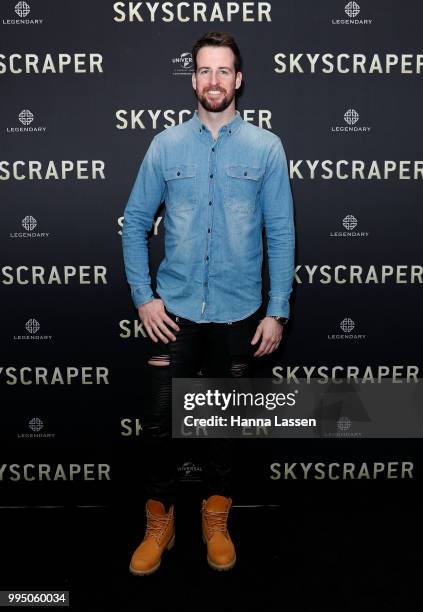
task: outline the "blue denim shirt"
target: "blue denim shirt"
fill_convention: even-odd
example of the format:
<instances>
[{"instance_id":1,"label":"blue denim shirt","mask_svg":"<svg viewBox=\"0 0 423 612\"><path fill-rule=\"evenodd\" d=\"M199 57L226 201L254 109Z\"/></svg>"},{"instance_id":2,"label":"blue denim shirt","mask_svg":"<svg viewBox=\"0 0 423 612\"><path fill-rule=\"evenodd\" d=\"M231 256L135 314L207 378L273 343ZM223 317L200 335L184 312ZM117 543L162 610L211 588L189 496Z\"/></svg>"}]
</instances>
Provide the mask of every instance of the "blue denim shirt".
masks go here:
<instances>
[{"instance_id":1,"label":"blue denim shirt","mask_svg":"<svg viewBox=\"0 0 423 612\"><path fill-rule=\"evenodd\" d=\"M267 315L289 316L289 302L294 272L294 233L292 200L286 159L280 138L274 134L244 121L238 111L231 121L220 128L216 142L207 127L202 124L196 111L191 119L180 125L166 129L154 137L141 165L125 210L122 236L125 267L133 301L136 307L153 300L148 261L147 234L152 228L155 214L161 202L165 200L165 255L158 270L156 291L170 312L198 323L239 321L246 318L260 307L262 300L262 229L264 224L267 238L270 288Z\"/></svg>"}]
</instances>

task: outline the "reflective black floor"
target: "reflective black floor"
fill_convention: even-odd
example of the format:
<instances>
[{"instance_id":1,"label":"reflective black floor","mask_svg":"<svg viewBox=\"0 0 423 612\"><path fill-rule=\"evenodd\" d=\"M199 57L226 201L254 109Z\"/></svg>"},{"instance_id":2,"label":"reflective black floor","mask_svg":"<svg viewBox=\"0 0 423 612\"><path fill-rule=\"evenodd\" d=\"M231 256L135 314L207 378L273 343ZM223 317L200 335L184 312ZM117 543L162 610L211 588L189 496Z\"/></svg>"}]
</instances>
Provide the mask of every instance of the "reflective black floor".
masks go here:
<instances>
[{"instance_id":1,"label":"reflective black floor","mask_svg":"<svg viewBox=\"0 0 423 612\"><path fill-rule=\"evenodd\" d=\"M421 517L418 509L390 507L384 503L378 506L350 508L334 503L329 508L317 499L305 507L253 508L235 507L232 512L231 532L237 545L238 563L231 572L216 572L208 568L201 536L199 504L191 503L176 509L177 532L175 548L164 556L161 569L151 577L134 577L128 574L129 556L142 538L144 518L122 508L102 508L0 509L1 546L0 589L65 589L70 591L71 610L176 610L269 610L293 612L368 612L411 612L423 610Z\"/></svg>"}]
</instances>

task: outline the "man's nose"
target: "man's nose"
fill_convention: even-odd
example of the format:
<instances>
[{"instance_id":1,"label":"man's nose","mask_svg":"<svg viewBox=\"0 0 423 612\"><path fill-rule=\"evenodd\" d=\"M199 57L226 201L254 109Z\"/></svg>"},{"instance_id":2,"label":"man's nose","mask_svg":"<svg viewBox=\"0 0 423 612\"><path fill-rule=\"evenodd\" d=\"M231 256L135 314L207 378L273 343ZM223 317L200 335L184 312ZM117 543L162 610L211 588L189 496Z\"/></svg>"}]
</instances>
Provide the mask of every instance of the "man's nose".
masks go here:
<instances>
[{"instance_id":1,"label":"man's nose","mask_svg":"<svg viewBox=\"0 0 423 612\"><path fill-rule=\"evenodd\" d=\"M218 85L219 83L219 77L218 73L212 74L214 73L210 73L210 84L213 85Z\"/></svg>"}]
</instances>

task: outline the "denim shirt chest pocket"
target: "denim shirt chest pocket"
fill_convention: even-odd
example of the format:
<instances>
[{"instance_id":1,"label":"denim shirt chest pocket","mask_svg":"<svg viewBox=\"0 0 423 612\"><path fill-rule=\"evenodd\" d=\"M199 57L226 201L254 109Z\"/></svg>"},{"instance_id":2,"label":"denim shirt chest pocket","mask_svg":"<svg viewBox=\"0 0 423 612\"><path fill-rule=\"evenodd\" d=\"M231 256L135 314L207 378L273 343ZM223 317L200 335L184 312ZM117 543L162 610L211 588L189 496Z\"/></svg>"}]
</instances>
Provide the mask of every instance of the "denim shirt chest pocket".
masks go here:
<instances>
[{"instance_id":1,"label":"denim shirt chest pocket","mask_svg":"<svg viewBox=\"0 0 423 612\"><path fill-rule=\"evenodd\" d=\"M180 164L167 168L164 172L164 178L166 182L167 191L166 202L166 206L169 210L180 211L189 211L195 208L197 201L196 179L197 171L196 165L192 164Z\"/></svg>"},{"instance_id":2,"label":"denim shirt chest pocket","mask_svg":"<svg viewBox=\"0 0 423 612\"><path fill-rule=\"evenodd\" d=\"M254 213L258 194L261 186L264 170L258 167L243 165L232 165L225 168L225 205L231 210L238 213Z\"/></svg>"}]
</instances>

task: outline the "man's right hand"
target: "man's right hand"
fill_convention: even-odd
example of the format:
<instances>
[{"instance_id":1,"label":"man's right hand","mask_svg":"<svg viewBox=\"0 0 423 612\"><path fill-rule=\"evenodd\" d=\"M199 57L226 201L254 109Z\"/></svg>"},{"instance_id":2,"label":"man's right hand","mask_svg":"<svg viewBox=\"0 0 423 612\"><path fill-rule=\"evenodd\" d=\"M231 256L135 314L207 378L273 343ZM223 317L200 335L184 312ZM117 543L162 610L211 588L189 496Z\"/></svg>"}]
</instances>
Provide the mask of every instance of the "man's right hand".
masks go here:
<instances>
[{"instance_id":1,"label":"man's right hand","mask_svg":"<svg viewBox=\"0 0 423 612\"><path fill-rule=\"evenodd\" d=\"M161 299L154 299L138 307L138 313L145 329L151 339L156 343L160 340L165 343L169 343L169 340L174 341L177 339L169 328L170 327L176 331L180 329L176 323L166 314L164 304Z\"/></svg>"}]
</instances>

